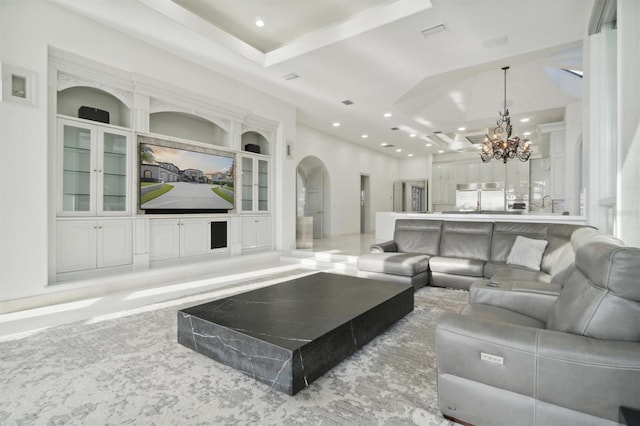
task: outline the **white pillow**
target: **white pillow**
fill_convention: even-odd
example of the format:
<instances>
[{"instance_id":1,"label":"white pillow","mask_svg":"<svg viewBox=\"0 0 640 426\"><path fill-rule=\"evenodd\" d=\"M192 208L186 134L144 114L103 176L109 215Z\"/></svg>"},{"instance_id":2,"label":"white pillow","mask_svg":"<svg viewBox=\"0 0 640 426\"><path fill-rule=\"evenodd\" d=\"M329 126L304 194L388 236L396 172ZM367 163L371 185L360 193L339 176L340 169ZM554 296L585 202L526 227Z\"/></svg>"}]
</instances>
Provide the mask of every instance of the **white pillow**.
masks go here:
<instances>
[{"instance_id":1,"label":"white pillow","mask_svg":"<svg viewBox=\"0 0 640 426\"><path fill-rule=\"evenodd\" d=\"M542 258L545 249L548 243L546 240L532 239L520 236L517 236L507 259L506 263L512 265L523 266L527 268L539 271Z\"/></svg>"}]
</instances>

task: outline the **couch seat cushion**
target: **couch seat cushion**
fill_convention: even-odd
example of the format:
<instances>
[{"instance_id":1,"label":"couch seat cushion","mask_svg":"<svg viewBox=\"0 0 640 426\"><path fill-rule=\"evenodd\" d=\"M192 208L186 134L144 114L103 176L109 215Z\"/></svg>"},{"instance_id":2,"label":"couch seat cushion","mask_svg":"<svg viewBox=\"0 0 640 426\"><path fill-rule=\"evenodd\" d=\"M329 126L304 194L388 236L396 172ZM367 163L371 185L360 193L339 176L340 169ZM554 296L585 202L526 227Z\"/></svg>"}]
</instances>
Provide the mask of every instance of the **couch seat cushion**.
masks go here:
<instances>
[{"instance_id":1,"label":"couch seat cushion","mask_svg":"<svg viewBox=\"0 0 640 426\"><path fill-rule=\"evenodd\" d=\"M510 265L499 269L494 274L489 277L491 282L499 283L500 282L523 281L537 281L545 283L550 283L550 275L542 271L538 271L516 266Z\"/></svg>"},{"instance_id":2,"label":"couch seat cushion","mask_svg":"<svg viewBox=\"0 0 640 426\"><path fill-rule=\"evenodd\" d=\"M485 263L484 268L484 277L486 278L490 278L495 274L501 269L507 267L506 262L502 261L490 261Z\"/></svg>"},{"instance_id":3,"label":"couch seat cushion","mask_svg":"<svg viewBox=\"0 0 640 426\"><path fill-rule=\"evenodd\" d=\"M429 256L425 255L410 253L371 253L362 255L357 259L357 269L364 271L384 273L412 277L429 269Z\"/></svg>"},{"instance_id":4,"label":"couch seat cushion","mask_svg":"<svg viewBox=\"0 0 640 426\"><path fill-rule=\"evenodd\" d=\"M434 272L468 276L477 277L483 277L483 274L485 261L453 257L435 256L430 259L429 264L430 270Z\"/></svg>"},{"instance_id":5,"label":"couch seat cushion","mask_svg":"<svg viewBox=\"0 0 640 426\"><path fill-rule=\"evenodd\" d=\"M536 319L501 307L476 303L472 303L465 307L462 312L463 315L472 317L475 319L502 322L510 324L545 329L545 323Z\"/></svg>"}]
</instances>

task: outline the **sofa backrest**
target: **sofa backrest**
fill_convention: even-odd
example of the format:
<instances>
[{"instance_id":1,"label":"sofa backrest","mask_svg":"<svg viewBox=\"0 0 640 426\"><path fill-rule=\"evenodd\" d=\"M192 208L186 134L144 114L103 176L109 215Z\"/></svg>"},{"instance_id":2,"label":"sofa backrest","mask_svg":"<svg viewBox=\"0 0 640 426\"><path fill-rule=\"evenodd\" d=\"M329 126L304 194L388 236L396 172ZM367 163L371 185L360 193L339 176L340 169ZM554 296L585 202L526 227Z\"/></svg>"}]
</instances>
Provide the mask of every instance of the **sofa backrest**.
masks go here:
<instances>
[{"instance_id":1,"label":"sofa backrest","mask_svg":"<svg viewBox=\"0 0 640 426\"><path fill-rule=\"evenodd\" d=\"M547 233L548 224L539 223L500 222L499 222L494 222L493 233L491 243L491 251L490 260L494 262L506 262L507 258L517 236L522 236L533 239L544 239Z\"/></svg>"},{"instance_id":2,"label":"sofa backrest","mask_svg":"<svg viewBox=\"0 0 640 426\"><path fill-rule=\"evenodd\" d=\"M440 256L464 258L477 260L488 261L490 256L491 242L493 227L493 222L476 222L444 221L442 229L442 235L440 245Z\"/></svg>"},{"instance_id":3,"label":"sofa backrest","mask_svg":"<svg viewBox=\"0 0 640 426\"><path fill-rule=\"evenodd\" d=\"M575 254L571 242L572 235L577 231L581 229L587 229L597 233L596 229L582 225L560 224L549 224L547 230L547 234L545 238L548 242L547 246L543 255L541 263L541 270L551 275L551 282L561 284L567 279L575 261Z\"/></svg>"},{"instance_id":4,"label":"sofa backrest","mask_svg":"<svg viewBox=\"0 0 640 426\"><path fill-rule=\"evenodd\" d=\"M640 249L621 246L610 241L591 241L577 248L575 262L575 268L562 289L547 322L547 328L596 338L640 342L640 267Z\"/></svg>"},{"instance_id":5,"label":"sofa backrest","mask_svg":"<svg viewBox=\"0 0 640 426\"><path fill-rule=\"evenodd\" d=\"M394 239L398 252L411 253L418 253L432 255L438 255L440 248L440 244L443 221L439 220L405 219L397 219L395 224Z\"/></svg>"}]
</instances>

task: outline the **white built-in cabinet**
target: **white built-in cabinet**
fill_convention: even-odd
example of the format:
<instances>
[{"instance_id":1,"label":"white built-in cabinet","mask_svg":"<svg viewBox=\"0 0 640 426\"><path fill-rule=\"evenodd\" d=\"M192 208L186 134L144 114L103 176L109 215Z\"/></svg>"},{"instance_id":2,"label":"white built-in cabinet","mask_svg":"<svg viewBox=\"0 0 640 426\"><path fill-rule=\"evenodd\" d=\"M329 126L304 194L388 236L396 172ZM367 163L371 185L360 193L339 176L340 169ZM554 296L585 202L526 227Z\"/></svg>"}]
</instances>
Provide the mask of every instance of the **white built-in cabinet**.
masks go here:
<instances>
[{"instance_id":1,"label":"white built-in cabinet","mask_svg":"<svg viewBox=\"0 0 640 426\"><path fill-rule=\"evenodd\" d=\"M220 221L205 217L203 218L159 218L150 219L149 224L149 243L150 261L163 260L208 254L215 250L211 248L211 223Z\"/></svg>"},{"instance_id":2,"label":"white built-in cabinet","mask_svg":"<svg viewBox=\"0 0 640 426\"><path fill-rule=\"evenodd\" d=\"M71 118L57 118L57 209L56 232L56 273L62 273L132 264L132 231L131 210L131 132L125 129Z\"/></svg>"},{"instance_id":3,"label":"white built-in cabinet","mask_svg":"<svg viewBox=\"0 0 640 426\"><path fill-rule=\"evenodd\" d=\"M49 111L56 124L51 128L51 150L48 199L51 215L49 238L50 280L57 281L56 274L127 265L146 266L155 261L229 252L231 244L247 250L272 248L272 207L271 202L273 142L279 123L205 96L175 88L165 90L166 84L141 75L134 75L55 48L49 48L49 64L51 83L48 90L56 109ZM191 144L199 149L221 147L235 154L235 207L226 214L146 215L138 209L139 169L134 132L167 138L179 144ZM106 111L109 124L80 118L80 108L86 106Z\"/></svg>"},{"instance_id":4,"label":"white built-in cabinet","mask_svg":"<svg viewBox=\"0 0 640 426\"><path fill-rule=\"evenodd\" d=\"M243 216L241 220L242 234L241 241L242 249L244 250L248 249L267 248L271 246L271 220L270 216Z\"/></svg>"},{"instance_id":5,"label":"white built-in cabinet","mask_svg":"<svg viewBox=\"0 0 640 426\"><path fill-rule=\"evenodd\" d=\"M131 177L129 172L131 152L131 132L114 126L106 126L94 124L85 120L78 120L59 118L58 123L58 191L58 216L109 216L130 214Z\"/></svg>"},{"instance_id":6,"label":"white built-in cabinet","mask_svg":"<svg viewBox=\"0 0 640 426\"><path fill-rule=\"evenodd\" d=\"M130 219L105 219L58 219L57 224L57 244L56 248L57 272L61 273L132 264L132 223Z\"/></svg>"},{"instance_id":7,"label":"white built-in cabinet","mask_svg":"<svg viewBox=\"0 0 640 426\"><path fill-rule=\"evenodd\" d=\"M244 154L239 156L241 168L241 202L240 208L242 212L258 212L265 213L269 211L269 191L270 173L269 168L270 166L269 159Z\"/></svg>"}]
</instances>

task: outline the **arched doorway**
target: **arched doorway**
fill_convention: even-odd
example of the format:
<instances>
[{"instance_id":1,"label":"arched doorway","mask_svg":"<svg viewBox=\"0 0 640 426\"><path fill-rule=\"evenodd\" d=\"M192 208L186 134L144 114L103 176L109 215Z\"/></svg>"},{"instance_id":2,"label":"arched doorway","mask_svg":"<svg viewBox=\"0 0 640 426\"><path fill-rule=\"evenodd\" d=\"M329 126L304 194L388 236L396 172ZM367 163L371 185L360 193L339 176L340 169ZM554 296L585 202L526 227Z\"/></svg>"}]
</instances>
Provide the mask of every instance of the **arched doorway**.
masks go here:
<instances>
[{"instance_id":1,"label":"arched doorway","mask_svg":"<svg viewBox=\"0 0 640 426\"><path fill-rule=\"evenodd\" d=\"M314 156L309 156L302 159L297 166L297 178L296 217L311 217L313 221L313 239L320 239L324 236L330 234L330 182L326 167L320 159Z\"/></svg>"}]
</instances>

